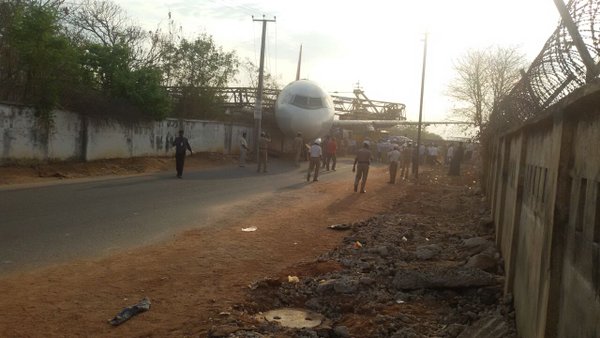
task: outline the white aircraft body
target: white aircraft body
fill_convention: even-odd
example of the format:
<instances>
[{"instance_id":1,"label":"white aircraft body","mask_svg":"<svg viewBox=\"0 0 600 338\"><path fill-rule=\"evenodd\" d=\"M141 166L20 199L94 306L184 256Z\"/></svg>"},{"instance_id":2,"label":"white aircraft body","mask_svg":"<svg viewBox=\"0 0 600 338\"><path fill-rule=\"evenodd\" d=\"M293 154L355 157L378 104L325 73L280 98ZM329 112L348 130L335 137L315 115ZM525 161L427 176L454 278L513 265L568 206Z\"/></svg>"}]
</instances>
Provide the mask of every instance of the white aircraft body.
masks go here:
<instances>
[{"instance_id":1,"label":"white aircraft body","mask_svg":"<svg viewBox=\"0 0 600 338\"><path fill-rule=\"evenodd\" d=\"M290 83L282 89L277 98L275 106L275 117L279 128L287 137L294 137L299 131L305 139L312 139L326 135L330 130L332 126L358 126L362 125L370 129L377 128L390 127L398 125L417 125L419 122L411 121L389 120L335 120L335 110L331 96L327 93L313 81L305 80L297 80ZM465 124L465 122L422 122L423 125L440 124Z\"/></svg>"},{"instance_id":2,"label":"white aircraft body","mask_svg":"<svg viewBox=\"0 0 600 338\"><path fill-rule=\"evenodd\" d=\"M305 138L312 139L327 134L332 127L335 114L332 98L321 88L314 82L307 80L297 80L292 82L282 89L277 98L275 105L275 115L276 121L281 131L287 136L293 137L300 131Z\"/></svg>"}]
</instances>

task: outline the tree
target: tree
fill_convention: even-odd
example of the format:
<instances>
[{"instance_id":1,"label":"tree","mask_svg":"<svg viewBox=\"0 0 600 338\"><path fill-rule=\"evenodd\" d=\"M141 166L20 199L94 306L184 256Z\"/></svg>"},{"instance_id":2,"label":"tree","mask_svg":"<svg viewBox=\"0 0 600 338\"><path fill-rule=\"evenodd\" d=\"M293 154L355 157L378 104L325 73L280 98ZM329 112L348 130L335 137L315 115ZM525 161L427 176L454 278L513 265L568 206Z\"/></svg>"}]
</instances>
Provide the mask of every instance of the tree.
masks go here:
<instances>
[{"instance_id":1,"label":"tree","mask_svg":"<svg viewBox=\"0 0 600 338\"><path fill-rule=\"evenodd\" d=\"M247 86L254 88L258 88L258 79L259 67L250 60L251 59L246 58L240 65L241 71L239 74L240 78L242 75L245 78L240 79L235 82L247 84ZM277 81L277 80L271 73L265 72L263 80L263 85L265 89L281 89L282 87Z\"/></svg>"},{"instance_id":2,"label":"tree","mask_svg":"<svg viewBox=\"0 0 600 338\"><path fill-rule=\"evenodd\" d=\"M483 50L469 50L455 62L455 67L456 76L448 88L448 96L455 100L459 106L453 110L456 114L473 122L481 133L489 119L490 114L507 94L520 77L520 71L525 65L525 55L515 47L496 47Z\"/></svg>"},{"instance_id":3,"label":"tree","mask_svg":"<svg viewBox=\"0 0 600 338\"><path fill-rule=\"evenodd\" d=\"M176 49L169 53L165 53L164 65L168 65L169 78L165 80L179 88L180 96L175 111L177 116L183 116L206 119L218 118L225 112L219 111L224 99L218 95L214 88L226 86L234 77L238 71L239 63L235 52L225 52L215 44L211 36L204 34L193 40L182 39Z\"/></svg>"},{"instance_id":4,"label":"tree","mask_svg":"<svg viewBox=\"0 0 600 338\"><path fill-rule=\"evenodd\" d=\"M85 52L80 60L84 71L85 83L92 89L98 90L108 97L126 100L133 104L141 111L143 116L158 119L165 118L170 109L170 100L166 91L161 84L162 74L158 68L151 66L143 66L133 70L129 65L132 52L128 45L117 44L111 47L100 44L91 43L86 46Z\"/></svg>"},{"instance_id":5,"label":"tree","mask_svg":"<svg viewBox=\"0 0 600 338\"><path fill-rule=\"evenodd\" d=\"M217 47L211 35L202 34L194 40L182 39L170 62L175 66L171 75L177 86L208 87L222 87L226 85L230 82L238 71L239 62L234 52L224 52L221 47Z\"/></svg>"},{"instance_id":6,"label":"tree","mask_svg":"<svg viewBox=\"0 0 600 338\"><path fill-rule=\"evenodd\" d=\"M407 137L411 139L415 142L417 141L418 133L418 127L414 125L405 125L403 126L398 126L388 129L390 135L397 136L402 136ZM427 131L425 126L421 131L421 135L422 139L427 140L444 140L440 135Z\"/></svg>"},{"instance_id":7,"label":"tree","mask_svg":"<svg viewBox=\"0 0 600 338\"><path fill-rule=\"evenodd\" d=\"M12 48L9 39L9 33L13 24L16 19L16 13L20 10L21 6L19 6L14 2L0 2L0 99L14 101L19 96L15 79L18 73L17 67L18 61L14 48Z\"/></svg>"},{"instance_id":8,"label":"tree","mask_svg":"<svg viewBox=\"0 0 600 338\"><path fill-rule=\"evenodd\" d=\"M11 81L15 85L23 87L21 99L34 105L37 109L37 113L47 121L51 121L51 110L59 104L61 93L78 77L77 52L69 42L68 38L62 34L59 19L60 12L56 1L33 2L17 6L10 25L6 31L6 37L13 54L16 66Z\"/></svg>"},{"instance_id":9,"label":"tree","mask_svg":"<svg viewBox=\"0 0 600 338\"><path fill-rule=\"evenodd\" d=\"M211 36L202 35L192 40L182 38L169 14L169 34L164 34L158 29L152 33L132 24L119 6L109 1L84 0L80 3L71 3L69 8L62 6L63 0L32 0L0 1L0 99L16 101L34 105L39 113L46 114L51 121L51 110L58 106L96 115L109 115L122 118L149 118L159 119L169 115L172 104L166 86L178 86L180 95L176 106L182 107L179 117L218 118L223 99L214 88L226 86L234 77L238 70L239 62L234 52L225 52L215 44Z\"/></svg>"},{"instance_id":10,"label":"tree","mask_svg":"<svg viewBox=\"0 0 600 338\"><path fill-rule=\"evenodd\" d=\"M108 1L85 0L74 7L67 20L70 25L71 35L79 39L101 44L105 46L114 46L120 44L130 45L140 38L142 30L138 27L129 24L129 20L125 12L115 3Z\"/></svg>"},{"instance_id":11,"label":"tree","mask_svg":"<svg viewBox=\"0 0 600 338\"><path fill-rule=\"evenodd\" d=\"M131 52L129 61L129 67L134 68L156 66L159 60L158 50L159 40L158 32L147 31L133 24L126 13L118 4L105 0L100 1L92 0L85 0L75 6L68 16L65 23L72 39L77 44L85 44L92 43L110 47L122 45L128 46Z\"/></svg>"}]
</instances>

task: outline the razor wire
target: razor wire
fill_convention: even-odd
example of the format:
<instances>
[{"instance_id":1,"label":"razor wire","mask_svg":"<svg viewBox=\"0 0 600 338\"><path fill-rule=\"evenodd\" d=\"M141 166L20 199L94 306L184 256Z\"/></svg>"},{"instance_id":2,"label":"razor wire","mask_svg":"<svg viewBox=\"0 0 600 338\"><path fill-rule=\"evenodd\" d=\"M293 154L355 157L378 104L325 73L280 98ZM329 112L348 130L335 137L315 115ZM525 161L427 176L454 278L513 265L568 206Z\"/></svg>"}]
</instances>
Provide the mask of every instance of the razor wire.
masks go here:
<instances>
[{"instance_id":1,"label":"razor wire","mask_svg":"<svg viewBox=\"0 0 600 338\"><path fill-rule=\"evenodd\" d=\"M510 125L524 121L535 116L548 107L556 103L576 89L584 85L591 80L598 77L598 64L600 60L600 0L571 0L566 6L592 59L594 63L594 69L587 68L577 48L576 42L569 32L563 19L559 24L529 68L507 96L500 104L491 121L496 127ZM592 73L592 78L588 75Z\"/></svg>"}]
</instances>

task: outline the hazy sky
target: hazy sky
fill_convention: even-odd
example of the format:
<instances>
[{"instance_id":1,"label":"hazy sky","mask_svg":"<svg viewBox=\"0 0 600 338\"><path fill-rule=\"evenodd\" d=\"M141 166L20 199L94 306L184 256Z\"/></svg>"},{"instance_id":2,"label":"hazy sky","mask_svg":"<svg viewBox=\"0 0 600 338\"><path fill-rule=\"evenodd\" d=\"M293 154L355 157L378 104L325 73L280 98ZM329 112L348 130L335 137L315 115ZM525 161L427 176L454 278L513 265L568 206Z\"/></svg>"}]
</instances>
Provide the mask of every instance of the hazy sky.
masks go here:
<instances>
[{"instance_id":1,"label":"hazy sky","mask_svg":"<svg viewBox=\"0 0 600 338\"><path fill-rule=\"evenodd\" d=\"M559 15L552 0L413 0L328 1L242 0L117 0L135 22L149 29L155 29L159 23L165 24L169 10L188 38L202 32L212 35L216 43L228 51L234 50L242 58L248 57L258 65L260 50L261 23L253 22L251 16L270 19L276 16L276 23L267 24L266 70L275 75L282 86L294 80L299 44L303 45L302 77L318 82L326 91L351 92L358 81L370 99L405 103L407 107L407 119L418 120L424 32L429 31L424 109L424 120L440 120L449 115L453 103L444 94L453 74L453 61L467 50L495 45L520 47L531 61L538 53L559 22Z\"/></svg>"}]
</instances>

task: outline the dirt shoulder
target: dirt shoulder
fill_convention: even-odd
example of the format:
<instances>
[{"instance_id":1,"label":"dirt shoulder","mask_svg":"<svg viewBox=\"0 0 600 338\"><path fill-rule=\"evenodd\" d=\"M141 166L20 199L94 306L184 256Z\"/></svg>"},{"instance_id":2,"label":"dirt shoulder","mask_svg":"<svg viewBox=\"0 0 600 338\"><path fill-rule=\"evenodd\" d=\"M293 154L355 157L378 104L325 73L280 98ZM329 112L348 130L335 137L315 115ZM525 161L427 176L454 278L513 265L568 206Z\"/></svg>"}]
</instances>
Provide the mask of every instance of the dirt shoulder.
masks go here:
<instances>
[{"instance_id":1,"label":"dirt shoulder","mask_svg":"<svg viewBox=\"0 0 600 338\"><path fill-rule=\"evenodd\" d=\"M116 176L133 175L169 171L175 171L175 161L173 157L139 157L124 159L112 159L83 162L66 162L18 161L6 163L0 167L0 185L31 184L53 182L63 180L109 176ZM196 169L209 168L222 165L228 165L236 163L234 158L214 153L196 153L191 156L186 156L185 169Z\"/></svg>"},{"instance_id":2,"label":"dirt shoulder","mask_svg":"<svg viewBox=\"0 0 600 338\"><path fill-rule=\"evenodd\" d=\"M75 262L28 273L14 275L0 280L0 306L4 314L0 318L0 336L34 337L43 332L45 336L150 337L204 336L212 325L212 320L223 308L227 308L243 300L247 285L258 279L281 272L285 268L303 261L310 261L339 244L343 234L327 230L326 225L350 221L388 210L392 207L392 196L401 191L401 186L385 185L385 173L383 168L374 170L369 180L369 194L353 194L351 182L328 182L324 180L301 189L286 191L265 198L256 206L242 206L229 219L218 226L186 232L168 242L118 254L106 259ZM113 328L105 322L124 307L135 303L147 295L152 300L152 307L150 311L119 327ZM258 227L257 232L242 232L240 228Z\"/></svg>"},{"instance_id":3,"label":"dirt shoulder","mask_svg":"<svg viewBox=\"0 0 600 338\"><path fill-rule=\"evenodd\" d=\"M276 296L289 275L299 277L302 282L325 275L350 269L331 253L356 245L355 241L362 241L366 248L377 246L373 238L359 238L346 232L327 229L330 224L357 224L376 215L407 214L413 218L405 225L416 227L420 219L427 219L427 235L419 232L417 239L444 243L450 239L457 242L466 230L456 227L476 227L485 210L481 196L473 192L477 184L473 171L460 178L448 178L439 170L424 173L419 183L404 181L395 185L387 184L387 170L384 166L371 168L366 194L352 193L352 182L322 180L297 189L279 192L261 199L258 204L241 206L225 220L210 227L185 232L169 241L138 249L119 253L105 259L78 261L26 273L16 274L0 279L0 336L13 337L82 337L188 337L225 336L253 328L264 328L260 334L269 337L298 336L290 331L277 331L271 324L254 320L257 313L274 307L305 306L310 297L289 298ZM335 298L342 301L343 311L338 311L337 324L351 331L348 336L379 337L376 310L386 315L403 311L398 305L372 308L366 314L349 299L359 299L351 294L341 293ZM422 323L414 328L416 333L425 334L439 330L441 325L435 317L440 313L435 302L423 298L410 307L415 310L408 318ZM117 327L110 326L107 321L123 308L136 303L144 297L149 297L152 303L150 310ZM428 265L458 265L447 261L454 259L464 264L465 255L450 255L439 261L416 262L415 269ZM403 251L416 250L418 243L413 237ZM276 281L265 288L254 287L261 281ZM390 221L388 225L392 234L397 223ZM461 318L463 325L477 318ZM250 227L257 227L255 232L240 231ZM173 162L165 160L165 168L170 168ZM478 235L477 231L471 229L470 236ZM400 242L388 247L404 245Z\"/></svg>"}]
</instances>

